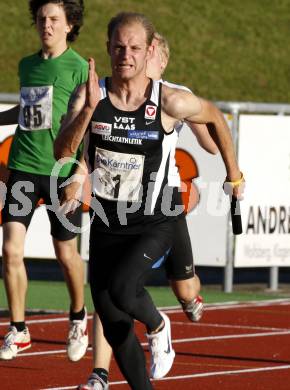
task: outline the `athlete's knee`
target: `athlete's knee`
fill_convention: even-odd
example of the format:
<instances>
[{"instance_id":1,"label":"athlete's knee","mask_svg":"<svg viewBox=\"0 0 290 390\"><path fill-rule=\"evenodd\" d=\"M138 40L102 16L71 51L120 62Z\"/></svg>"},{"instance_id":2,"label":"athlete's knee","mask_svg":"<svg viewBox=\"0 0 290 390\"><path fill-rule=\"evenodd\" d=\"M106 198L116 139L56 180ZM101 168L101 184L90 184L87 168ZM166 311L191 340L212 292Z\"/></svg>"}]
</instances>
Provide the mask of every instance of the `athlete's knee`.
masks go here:
<instances>
[{"instance_id":1,"label":"athlete's knee","mask_svg":"<svg viewBox=\"0 0 290 390\"><path fill-rule=\"evenodd\" d=\"M4 241L2 249L2 254L3 258L4 266L18 267L23 265L24 248L23 245L18 244L12 241Z\"/></svg>"},{"instance_id":2,"label":"athlete's knee","mask_svg":"<svg viewBox=\"0 0 290 390\"><path fill-rule=\"evenodd\" d=\"M134 307L134 299L131 286L129 280L125 281L120 278L114 278L111 283L109 287L109 293L113 302L118 308L126 313L130 314L133 313Z\"/></svg>"},{"instance_id":3,"label":"athlete's knee","mask_svg":"<svg viewBox=\"0 0 290 390\"><path fill-rule=\"evenodd\" d=\"M124 291L113 288L109 290L112 300L117 307L124 312L129 314L133 313L134 307L134 301L130 295L131 294L127 294L126 290Z\"/></svg>"},{"instance_id":4,"label":"athlete's knee","mask_svg":"<svg viewBox=\"0 0 290 390\"><path fill-rule=\"evenodd\" d=\"M134 333L133 332L133 323L129 321L122 319L120 319L120 320L108 322L104 322L103 324L104 334L108 342L112 347L114 349L115 349L122 345L130 340L130 337L133 337Z\"/></svg>"},{"instance_id":5,"label":"athlete's knee","mask_svg":"<svg viewBox=\"0 0 290 390\"><path fill-rule=\"evenodd\" d=\"M75 267L77 262L81 262L81 259L77 249L77 246L74 240L63 241L59 241L54 239L54 243L55 253L58 260L62 265L63 266L67 268L74 267Z\"/></svg>"}]
</instances>

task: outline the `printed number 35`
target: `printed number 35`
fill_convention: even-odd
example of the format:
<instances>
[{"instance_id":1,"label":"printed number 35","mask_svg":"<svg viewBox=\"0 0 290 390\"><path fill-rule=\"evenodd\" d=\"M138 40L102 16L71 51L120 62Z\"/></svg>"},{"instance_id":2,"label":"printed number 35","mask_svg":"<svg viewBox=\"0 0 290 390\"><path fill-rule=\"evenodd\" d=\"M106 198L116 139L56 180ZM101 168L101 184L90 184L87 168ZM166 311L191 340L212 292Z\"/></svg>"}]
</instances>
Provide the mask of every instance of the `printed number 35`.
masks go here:
<instances>
[{"instance_id":1,"label":"printed number 35","mask_svg":"<svg viewBox=\"0 0 290 390\"><path fill-rule=\"evenodd\" d=\"M42 118L41 109L41 105L33 105L31 106L27 105L29 106L24 106L23 111L24 121L25 125L27 128L40 127L42 124Z\"/></svg>"}]
</instances>

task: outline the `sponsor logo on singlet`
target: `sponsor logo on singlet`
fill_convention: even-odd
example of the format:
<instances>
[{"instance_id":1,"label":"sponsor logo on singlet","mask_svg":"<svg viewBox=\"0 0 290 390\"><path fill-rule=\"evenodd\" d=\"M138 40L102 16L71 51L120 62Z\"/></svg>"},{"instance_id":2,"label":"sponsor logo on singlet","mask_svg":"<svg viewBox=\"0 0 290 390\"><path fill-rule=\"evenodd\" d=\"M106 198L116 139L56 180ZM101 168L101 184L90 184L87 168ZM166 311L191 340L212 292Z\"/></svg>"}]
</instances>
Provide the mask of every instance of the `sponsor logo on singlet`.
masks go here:
<instances>
[{"instance_id":1,"label":"sponsor logo on singlet","mask_svg":"<svg viewBox=\"0 0 290 390\"><path fill-rule=\"evenodd\" d=\"M92 125L91 129L92 133L102 135L109 135L111 134L112 124L107 123L99 122L92 121Z\"/></svg>"},{"instance_id":2,"label":"sponsor logo on singlet","mask_svg":"<svg viewBox=\"0 0 290 390\"><path fill-rule=\"evenodd\" d=\"M152 105L146 105L145 110L145 117L144 115L145 119L147 119L153 121L156 119L157 107Z\"/></svg>"},{"instance_id":3,"label":"sponsor logo on singlet","mask_svg":"<svg viewBox=\"0 0 290 390\"><path fill-rule=\"evenodd\" d=\"M110 158L100 154L96 154L96 164L101 164L109 168L110 168L127 171L130 170L136 170L140 169L140 164L137 163L137 158L132 156L130 156L128 160L119 161L113 158Z\"/></svg>"},{"instance_id":4,"label":"sponsor logo on singlet","mask_svg":"<svg viewBox=\"0 0 290 390\"><path fill-rule=\"evenodd\" d=\"M94 178L93 180L95 193L102 198L110 200L115 200L137 202L139 198L139 193L141 188L145 157L142 155L121 153L98 148L96 148L95 155L94 174Z\"/></svg>"},{"instance_id":5,"label":"sponsor logo on singlet","mask_svg":"<svg viewBox=\"0 0 290 390\"><path fill-rule=\"evenodd\" d=\"M142 145L142 139L130 138L119 136L106 135L102 135L102 139L105 141L121 143L126 144Z\"/></svg>"},{"instance_id":6,"label":"sponsor logo on singlet","mask_svg":"<svg viewBox=\"0 0 290 390\"><path fill-rule=\"evenodd\" d=\"M141 130L137 130L135 131L128 131L128 138L142 139L151 140L158 140L159 138L159 132L157 131L149 131Z\"/></svg>"},{"instance_id":7,"label":"sponsor logo on singlet","mask_svg":"<svg viewBox=\"0 0 290 390\"><path fill-rule=\"evenodd\" d=\"M114 123L113 128L119 130L135 130L135 122L134 124L135 118L131 117L114 116Z\"/></svg>"}]
</instances>

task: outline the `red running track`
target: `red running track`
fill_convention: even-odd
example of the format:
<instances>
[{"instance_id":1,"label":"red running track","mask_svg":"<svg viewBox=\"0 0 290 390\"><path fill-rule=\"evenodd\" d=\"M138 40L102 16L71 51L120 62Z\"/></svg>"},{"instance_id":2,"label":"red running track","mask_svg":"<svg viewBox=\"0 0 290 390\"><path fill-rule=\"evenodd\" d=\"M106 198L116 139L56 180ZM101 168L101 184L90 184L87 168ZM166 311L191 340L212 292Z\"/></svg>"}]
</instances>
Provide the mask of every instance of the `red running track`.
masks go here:
<instances>
[{"instance_id":1,"label":"red running track","mask_svg":"<svg viewBox=\"0 0 290 390\"><path fill-rule=\"evenodd\" d=\"M172 336L176 357L173 367L165 379L152 382L155 390L198 390L290 390L290 300L282 301L208 306L200 323L196 324L190 323L179 309L167 310L172 323ZM62 315L30 316L27 321L33 338L33 345L31 349L24 352L12 361L0 361L0 389L7 390L13 389L32 390L46 389L55 390L75 389L79 383L85 382L92 368L92 354L90 349L80 362L72 363L67 360L65 349L65 343L67 331L67 318ZM113 360L110 372L110 390L122 390L129 389ZM149 359L143 328L138 322L136 328L145 349L148 363ZM7 330L8 319L0 319L0 338L2 339Z\"/></svg>"}]
</instances>

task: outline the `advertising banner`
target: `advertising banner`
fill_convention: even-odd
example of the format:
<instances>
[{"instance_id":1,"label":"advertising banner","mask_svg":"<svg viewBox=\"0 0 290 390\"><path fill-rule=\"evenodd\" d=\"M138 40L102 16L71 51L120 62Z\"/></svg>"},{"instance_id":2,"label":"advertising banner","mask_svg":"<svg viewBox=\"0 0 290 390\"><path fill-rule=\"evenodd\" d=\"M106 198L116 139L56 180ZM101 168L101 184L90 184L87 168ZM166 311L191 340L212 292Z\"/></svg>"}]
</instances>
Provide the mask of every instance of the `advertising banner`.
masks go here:
<instances>
[{"instance_id":1,"label":"advertising banner","mask_svg":"<svg viewBox=\"0 0 290 390\"><path fill-rule=\"evenodd\" d=\"M290 226L290 117L269 115L241 115L239 125L239 157L240 167L244 172L246 180L245 198L241 203L241 207L243 219L244 234L236 238L235 257L235 267L255 267L290 266L290 242L289 238Z\"/></svg>"}]
</instances>

